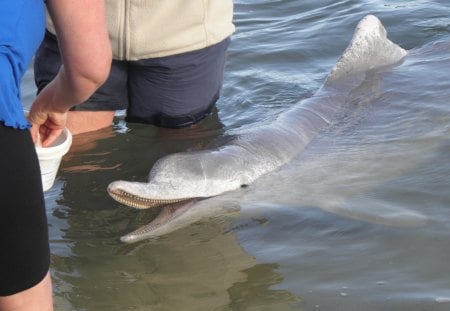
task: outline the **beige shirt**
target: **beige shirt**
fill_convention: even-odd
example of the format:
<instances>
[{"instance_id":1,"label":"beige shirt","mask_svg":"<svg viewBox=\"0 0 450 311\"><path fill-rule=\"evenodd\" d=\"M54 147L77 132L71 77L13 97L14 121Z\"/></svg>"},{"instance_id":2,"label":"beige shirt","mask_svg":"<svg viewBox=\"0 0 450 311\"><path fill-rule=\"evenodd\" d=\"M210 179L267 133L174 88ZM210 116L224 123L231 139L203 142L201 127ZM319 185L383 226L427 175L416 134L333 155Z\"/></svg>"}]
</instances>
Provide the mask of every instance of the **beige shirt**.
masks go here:
<instances>
[{"instance_id":1,"label":"beige shirt","mask_svg":"<svg viewBox=\"0 0 450 311\"><path fill-rule=\"evenodd\" d=\"M167 56L201 49L217 43L228 37L234 32L235 28L232 21L233 17L233 0L105 0L109 33L113 51L113 58L121 60L135 60ZM51 33L56 34L51 19L47 18L47 28Z\"/></svg>"}]
</instances>

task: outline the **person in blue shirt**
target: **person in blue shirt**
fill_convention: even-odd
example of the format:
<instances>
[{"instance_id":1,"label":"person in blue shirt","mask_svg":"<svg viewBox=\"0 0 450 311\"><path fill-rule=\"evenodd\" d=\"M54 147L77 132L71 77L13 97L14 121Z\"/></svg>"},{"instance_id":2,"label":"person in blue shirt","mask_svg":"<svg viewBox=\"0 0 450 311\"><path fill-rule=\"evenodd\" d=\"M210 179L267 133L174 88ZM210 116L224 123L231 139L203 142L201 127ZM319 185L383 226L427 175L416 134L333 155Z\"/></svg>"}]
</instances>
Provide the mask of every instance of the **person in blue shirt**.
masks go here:
<instances>
[{"instance_id":1,"label":"person in blue shirt","mask_svg":"<svg viewBox=\"0 0 450 311\"><path fill-rule=\"evenodd\" d=\"M34 146L38 132L42 140L43 147L49 146L65 127L67 112L71 107L84 101L106 80L110 69L111 59L111 50L107 33L103 0L47 0L46 5L54 21L59 38L63 65L55 78L36 98L30 109L28 121L24 114L20 96L20 82L33 56L43 37L45 25L44 0L0 0L0 177L0 310L53 310L51 279L49 273L50 256L48 240L47 222L39 166Z\"/></svg>"}]
</instances>

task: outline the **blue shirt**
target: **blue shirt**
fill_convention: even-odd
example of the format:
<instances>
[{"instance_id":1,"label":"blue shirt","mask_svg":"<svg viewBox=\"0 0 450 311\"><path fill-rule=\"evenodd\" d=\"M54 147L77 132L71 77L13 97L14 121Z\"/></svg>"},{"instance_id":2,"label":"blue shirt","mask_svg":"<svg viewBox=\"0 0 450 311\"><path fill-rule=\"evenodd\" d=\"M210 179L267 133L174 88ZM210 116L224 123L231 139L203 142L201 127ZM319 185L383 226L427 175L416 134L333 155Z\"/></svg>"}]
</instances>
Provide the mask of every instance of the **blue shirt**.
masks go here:
<instances>
[{"instance_id":1,"label":"blue shirt","mask_svg":"<svg viewBox=\"0 0 450 311\"><path fill-rule=\"evenodd\" d=\"M44 4L43 0L0 0L0 122L7 126L22 129L26 129L30 126L25 117L21 101L20 88L20 83L29 63L42 40L45 28L45 17Z\"/></svg>"}]
</instances>

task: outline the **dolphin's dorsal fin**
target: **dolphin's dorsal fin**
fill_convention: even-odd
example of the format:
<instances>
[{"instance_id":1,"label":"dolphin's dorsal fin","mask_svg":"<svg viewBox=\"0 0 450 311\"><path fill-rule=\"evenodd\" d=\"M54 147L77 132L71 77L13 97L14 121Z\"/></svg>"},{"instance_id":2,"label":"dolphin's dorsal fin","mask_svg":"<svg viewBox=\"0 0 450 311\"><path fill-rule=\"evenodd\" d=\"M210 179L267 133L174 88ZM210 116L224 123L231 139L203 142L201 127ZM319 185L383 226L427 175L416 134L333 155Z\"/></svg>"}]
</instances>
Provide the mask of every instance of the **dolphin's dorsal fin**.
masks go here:
<instances>
[{"instance_id":1,"label":"dolphin's dorsal fin","mask_svg":"<svg viewBox=\"0 0 450 311\"><path fill-rule=\"evenodd\" d=\"M373 15L367 15L359 22L355 30L352 40L333 68L327 79L326 84L332 83L338 80L355 74L382 67L392 65L398 62L407 54L406 50L389 40L385 29L377 17Z\"/></svg>"}]
</instances>

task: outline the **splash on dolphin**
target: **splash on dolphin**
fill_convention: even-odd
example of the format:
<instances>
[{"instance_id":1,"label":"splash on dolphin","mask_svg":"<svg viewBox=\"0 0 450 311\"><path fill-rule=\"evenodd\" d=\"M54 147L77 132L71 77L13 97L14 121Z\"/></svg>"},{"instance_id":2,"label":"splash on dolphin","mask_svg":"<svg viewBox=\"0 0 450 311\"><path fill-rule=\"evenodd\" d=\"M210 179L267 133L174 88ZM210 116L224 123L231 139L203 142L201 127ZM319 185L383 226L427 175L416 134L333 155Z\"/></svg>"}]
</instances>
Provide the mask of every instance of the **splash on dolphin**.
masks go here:
<instances>
[{"instance_id":1,"label":"splash on dolphin","mask_svg":"<svg viewBox=\"0 0 450 311\"><path fill-rule=\"evenodd\" d=\"M262 126L241 134L229 143L219 148L194 152L178 153L166 156L157 161L150 171L148 182L114 181L108 187L108 192L117 202L140 209L176 204L168 207L150 224L121 238L125 242L133 242L175 230L184 224L181 217L189 217L189 210L194 206L208 214L206 202L214 200L216 205L225 203L219 198L230 196L229 193L250 184L260 177L279 168L300 154L312 139L324 128L331 123L348 99L350 93L364 82L366 74L398 63L408 54L405 50L389 40L385 29L376 16L368 15L359 22L349 45L332 69L324 84L312 97L303 100L278 116L271 124Z\"/></svg>"}]
</instances>

